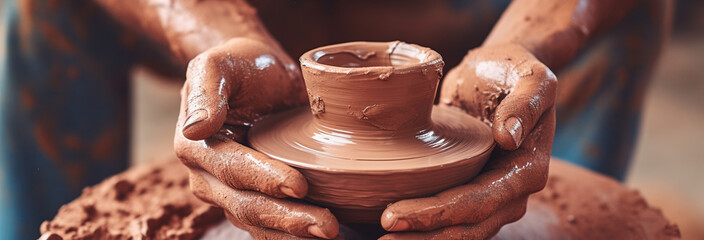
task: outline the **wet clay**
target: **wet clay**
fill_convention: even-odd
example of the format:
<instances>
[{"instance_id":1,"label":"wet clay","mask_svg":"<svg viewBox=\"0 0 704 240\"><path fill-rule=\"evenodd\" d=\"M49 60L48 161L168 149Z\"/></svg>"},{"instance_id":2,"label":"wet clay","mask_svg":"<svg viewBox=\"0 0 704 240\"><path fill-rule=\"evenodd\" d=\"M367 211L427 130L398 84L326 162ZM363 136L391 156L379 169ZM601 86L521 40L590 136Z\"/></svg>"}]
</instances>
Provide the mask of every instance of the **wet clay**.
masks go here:
<instances>
[{"instance_id":1,"label":"wet clay","mask_svg":"<svg viewBox=\"0 0 704 240\"><path fill-rule=\"evenodd\" d=\"M167 161L146 167L129 170L116 176L112 177L93 187L86 187L79 198L61 207L58 213L54 219L43 223L40 230L43 238L48 239L199 239L207 229L222 220L224 216L221 209L210 205L199 200L190 192L189 187L188 175L185 167L176 161Z\"/></svg>"},{"instance_id":2,"label":"wet clay","mask_svg":"<svg viewBox=\"0 0 704 240\"><path fill-rule=\"evenodd\" d=\"M297 168L307 178L309 185L307 199L329 208L341 222L378 222L385 206L398 200L431 195L445 189L467 182L478 173L491 153L494 143L490 127L456 108L432 105L442 73L443 60L435 51L416 45L396 41L383 43L355 42L328 46L309 51L300 58L304 78L309 97L310 108L300 108L272 115L257 122L250 132L249 138L252 148Z\"/></svg>"},{"instance_id":3,"label":"wet clay","mask_svg":"<svg viewBox=\"0 0 704 240\"><path fill-rule=\"evenodd\" d=\"M680 239L679 228L664 217L661 210L648 205L646 201L636 190L628 189L615 180L560 160L552 159L550 167L550 175L545 189L538 193L530 196L528 203L528 209L524 217L517 222L504 226L494 239L645 239Z\"/></svg>"}]
</instances>

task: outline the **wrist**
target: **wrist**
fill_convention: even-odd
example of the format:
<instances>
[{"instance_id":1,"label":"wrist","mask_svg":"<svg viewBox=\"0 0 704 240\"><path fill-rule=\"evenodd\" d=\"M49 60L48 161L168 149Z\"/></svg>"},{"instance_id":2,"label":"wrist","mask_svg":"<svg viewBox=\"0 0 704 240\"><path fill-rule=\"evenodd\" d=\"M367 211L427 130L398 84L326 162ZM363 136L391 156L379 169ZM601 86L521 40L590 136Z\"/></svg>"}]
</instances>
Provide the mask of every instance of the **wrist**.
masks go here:
<instances>
[{"instance_id":1,"label":"wrist","mask_svg":"<svg viewBox=\"0 0 704 240\"><path fill-rule=\"evenodd\" d=\"M256 9L243 0L234 0L232 1L174 1L173 5L167 9L157 9L156 14L159 18L163 37L176 58L185 64L200 53L224 43L234 38L242 38L254 40L276 48L280 51L279 45L267 31L263 24L259 19Z\"/></svg>"}]
</instances>

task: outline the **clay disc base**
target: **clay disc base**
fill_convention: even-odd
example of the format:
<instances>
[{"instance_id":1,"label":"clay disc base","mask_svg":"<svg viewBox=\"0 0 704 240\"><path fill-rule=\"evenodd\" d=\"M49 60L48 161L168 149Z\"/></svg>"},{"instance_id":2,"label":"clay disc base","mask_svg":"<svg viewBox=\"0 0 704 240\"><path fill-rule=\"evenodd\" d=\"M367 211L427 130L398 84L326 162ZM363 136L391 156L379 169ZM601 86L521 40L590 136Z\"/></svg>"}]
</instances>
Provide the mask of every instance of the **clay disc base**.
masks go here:
<instances>
[{"instance_id":1,"label":"clay disc base","mask_svg":"<svg viewBox=\"0 0 704 240\"><path fill-rule=\"evenodd\" d=\"M491 129L484 123L455 108L443 106L434 106L432 114L433 125L428 130L404 136L358 136L365 133L342 132L317 126L308 106L272 115L258 122L250 131L249 138L252 147L272 157L295 167L325 171L350 172L379 172L410 171L449 164L473 158L490 150L494 145ZM382 132L389 132L384 130L378 130Z\"/></svg>"},{"instance_id":2,"label":"clay disc base","mask_svg":"<svg viewBox=\"0 0 704 240\"><path fill-rule=\"evenodd\" d=\"M479 172L488 158L494 146L491 130L486 124L458 109L444 106L434 106L432 114L432 125L427 130L403 135L394 135L387 131L379 130L385 136L377 137L364 133L342 132L317 126L308 107L291 110L270 116L261 120L251 129L249 137L251 146L255 149L297 168L305 175L309 183L308 200L329 208L341 222L352 222L363 223L378 222L382 211L388 204L399 200L432 195L445 189L467 182Z\"/></svg>"}]
</instances>

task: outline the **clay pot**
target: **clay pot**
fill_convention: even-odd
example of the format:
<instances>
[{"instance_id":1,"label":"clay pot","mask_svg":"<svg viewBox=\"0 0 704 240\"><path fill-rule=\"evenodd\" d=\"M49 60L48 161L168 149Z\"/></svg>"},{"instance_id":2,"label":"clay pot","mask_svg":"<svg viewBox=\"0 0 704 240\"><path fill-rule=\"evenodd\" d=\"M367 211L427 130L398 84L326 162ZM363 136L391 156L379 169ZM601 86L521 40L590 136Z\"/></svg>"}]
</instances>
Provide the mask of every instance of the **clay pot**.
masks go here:
<instances>
[{"instance_id":1,"label":"clay pot","mask_svg":"<svg viewBox=\"0 0 704 240\"><path fill-rule=\"evenodd\" d=\"M480 121L455 108L433 105L444 63L438 53L428 48L396 41L392 42L353 42L317 48L306 53L300 58L302 70L310 100L310 107L295 109L269 116L256 123L250 132L250 143L253 148L296 168L307 178L309 185L307 200L329 208L341 222L364 223L379 223L381 213L388 204L399 200L428 196L448 188L467 182L477 174L486 162L494 146L490 128Z\"/></svg>"}]
</instances>

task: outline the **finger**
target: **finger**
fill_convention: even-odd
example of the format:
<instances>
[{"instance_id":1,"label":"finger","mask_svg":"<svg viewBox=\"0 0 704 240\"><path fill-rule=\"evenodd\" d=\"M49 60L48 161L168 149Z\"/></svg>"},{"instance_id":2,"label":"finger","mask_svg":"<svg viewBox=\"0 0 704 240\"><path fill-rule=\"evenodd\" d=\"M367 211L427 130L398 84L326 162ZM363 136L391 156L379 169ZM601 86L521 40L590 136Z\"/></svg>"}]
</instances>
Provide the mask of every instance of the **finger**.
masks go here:
<instances>
[{"instance_id":1,"label":"finger","mask_svg":"<svg viewBox=\"0 0 704 240\"><path fill-rule=\"evenodd\" d=\"M496 109L492 128L494 137L502 149L513 150L518 148L533 128L544 113L554 105L556 95L557 79L551 70L536 60L530 61L516 66L514 71L523 74L517 74L519 78L515 86L509 94L499 104Z\"/></svg>"},{"instance_id":2,"label":"finger","mask_svg":"<svg viewBox=\"0 0 704 240\"><path fill-rule=\"evenodd\" d=\"M389 205L382 214L381 224L383 228L389 231L428 231L459 224L479 222L487 218L499 206L478 207L484 204L489 205L499 205L493 200L488 200L486 194L481 194L482 187L477 184L469 184L450 189L435 196L425 198L411 199L403 200Z\"/></svg>"},{"instance_id":3,"label":"finger","mask_svg":"<svg viewBox=\"0 0 704 240\"><path fill-rule=\"evenodd\" d=\"M295 236L287 233L275 230L260 227L244 225L238 223L234 216L228 213L225 213L226 216L231 223L236 226L250 233L254 239L262 239L285 240L304 240L321 239L319 238L312 238ZM337 240L344 240L339 236L333 239Z\"/></svg>"},{"instance_id":4,"label":"finger","mask_svg":"<svg viewBox=\"0 0 704 240\"><path fill-rule=\"evenodd\" d=\"M442 104L454 106L464 110L470 115L480 119L482 121L488 123L490 122L486 115L490 111L485 109L483 106L485 105L482 100L486 97L481 94L469 94L475 92L475 88L469 89L468 86L476 86L477 78L467 78L463 76L470 76L473 74L467 71L472 67L466 67L470 64L465 63L469 58L465 56L465 59L459 66L452 69L446 74L441 87L440 102Z\"/></svg>"},{"instance_id":5,"label":"finger","mask_svg":"<svg viewBox=\"0 0 704 240\"><path fill-rule=\"evenodd\" d=\"M554 108L551 108L541 119L539 124L532 131L524 144L518 149L513 151L499 152L493 156L483 172L469 183L449 189L431 197L403 200L389 205L382 214L381 223L386 230L393 231L428 231L448 226L469 223L477 223L485 220L504 206L515 199L523 197L540 190L544 187L547 180L548 167L555 120Z\"/></svg>"},{"instance_id":6,"label":"finger","mask_svg":"<svg viewBox=\"0 0 704 240\"><path fill-rule=\"evenodd\" d=\"M337 236L339 229L339 224L333 215L326 209L307 204L269 197L258 192L233 189L228 187L206 172L198 170L190 170L191 188L194 194L205 201L221 207L231 215L230 221L241 227L245 225L277 230L297 236L306 237L317 237L331 239Z\"/></svg>"},{"instance_id":7,"label":"finger","mask_svg":"<svg viewBox=\"0 0 704 240\"><path fill-rule=\"evenodd\" d=\"M185 112L181 110L174 137L174 150L179 159L188 167L204 170L232 188L255 190L276 197L287 197L302 198L307 194L308 186L305 177L299 172L280 161L274 160L263 154L240 144L235 141L238 137L229 135L241 135L225 127L212 138L198 141L187 140L181 131ZM184 109L187 103L182 99L180 109Z\"/></svg>"},{"instance_id":8,"label":"finger","mask_svg":"<svg viewBox=\"0 0 704 240\"><path fill-rule=\"evenodd\" d=\"M181 97L186 100L186 109L182 108L186 113L182 126L183 135L187 138L193 140L199 140L207 138L216 133L224 123L227 116L228 102L230 91L229 73L233 66L228 66L226 61L219 57L217 52L213 49L203 53L190 61L186 75L187 77L183 93Z\"/></svg>"},{"instance_id":9,"label":"finger","mask_svg":"<svg viewBox=\"0 0 704 240\"><path fill-rule=\"evenodd\" d=\"M299 237L283 232L275 230L265 228L261 227L246 225L239 222L231 213L225 212L225 215L230 222L237 227L246 231L250 233L251 236L255 239L274 239L291 240L314 239L314 238Z\"/></svg>"},{"instance_id":10,"label":"finger","mask_svg":"<svg viewBox=\"0 0 704 240\"><path fill-rule=\"evenodd\" d=\"M190 167L204 170L232 188L253 190L272 196L280 198L284 197L303 198L307 193L308 187L306 179L301 173L279 161L271 159L263 154L241 145L233 141L223 142L213 139L209 139L198 142L191 142L178 147L177 154L184 164Z\"/></svg>"},{"instance_id":11,"label":"finger","mask_svg":"<svg viewBox=\"0 0 704 240\"><path fill-rule=\"evenodd\" d=\"M509 223L517 221L519 219L525 214L526 210L527 197L524 197L513 202L500 210L489 218L476 224L462 225L455 225L428 232L407 232L386 234L380 238L384 240L405 239L420 239L429 240L440 239L444 240L449 239L487 239L497 234L501 227Z\"/></svg>"},{"instance_id":12,"label":"finger","mask_svg":"<svg viewBox=\"0 0 704 240\"><path fill-rule=\"evenodd\" d=\"M296 236L283 232L275 230L260 227L244 225L238 226L237 220L234 217L234 216L228 213L225 213L226 216L231 223L236 226L250 233L254 239L262 239L285 240L304 240L319 239L321 238L316 238L300 237ZM341 240L345 239L340 236L333 239L337 240Z\"/></svg>"}]
</instances>

